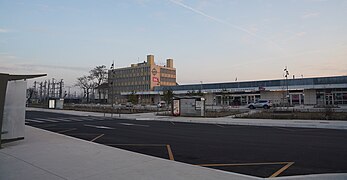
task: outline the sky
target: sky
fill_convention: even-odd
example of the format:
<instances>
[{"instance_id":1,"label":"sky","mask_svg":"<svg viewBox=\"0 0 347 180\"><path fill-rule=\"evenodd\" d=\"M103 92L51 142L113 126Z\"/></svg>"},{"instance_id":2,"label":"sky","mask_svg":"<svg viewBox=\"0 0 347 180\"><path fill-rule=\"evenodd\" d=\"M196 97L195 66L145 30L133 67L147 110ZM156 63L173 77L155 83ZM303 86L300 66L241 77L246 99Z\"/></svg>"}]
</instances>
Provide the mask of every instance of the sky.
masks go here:
<instances>
[{"instance_id":1,"label":"sky","mask_svg":"<svg viewBox=\"0 0 347 180\"><path fill-rule=\"evenodd\" d=\"M114 60L116 67L126 67L133 63L145 61L148 54L153 54L157 64L164 64L167 58L172 58L177 69L177 83L186 84L241 81L272 79L282 79L286 65L291 77L310 77L347 75L347 0L157 0L35 0L0 0L0 73L27 74L48 73L47 77L37 80L54 79L64 79L66 87L75 84L77 77L88 74L89 70L99 65L105 65L109 68Z\"/></svg>"}]
</instances>

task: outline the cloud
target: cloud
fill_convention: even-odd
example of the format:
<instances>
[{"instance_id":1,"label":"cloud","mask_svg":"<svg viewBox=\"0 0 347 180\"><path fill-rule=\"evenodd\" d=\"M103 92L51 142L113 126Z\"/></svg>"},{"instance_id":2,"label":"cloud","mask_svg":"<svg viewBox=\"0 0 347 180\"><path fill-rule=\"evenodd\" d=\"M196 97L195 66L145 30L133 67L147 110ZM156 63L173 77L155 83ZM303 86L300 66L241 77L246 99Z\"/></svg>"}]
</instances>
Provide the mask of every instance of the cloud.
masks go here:
<instances>
[{"instance_id":1,"label":"cloud","mask_svg":"<svg viewBox=\"0 0 347 180\"><path fill-rule=\"evenodd\" d=\"M168 0L175 4L180 6L191 11L195 13L203 16L216 22L233 27L233 28L244 32L248 34L253 36L257 36L257 35L249 31L248 30L236 25L230 23L224 20L214 17L203 12L199 10L185 4L180 1L176 0Z\"/></svg>"},{"instance_id":2,"label":"cloud","mask_svg":"<svg viewBox=\"0 0 347 180\"><path fill-rule=\"evenodd\" d=\"M302 38L307 35L307 32L301 31L302 32L290 33L290 36L281 40L283 43L286 43L292 40L294 40Z\"/></svg>"},{"instance_id":3,"label":"cloud","mask_svg":"<svg viewBox=\"0 0 347 180\"><path fill-rule=\"evenodd\" d=\"M6 33L11 31L8 29L0 28L0 33Z\"/></svg>"},{"instance_id":4,"label":"cloud","mask_svg":"<svg viewBox=\"0 0 347 180\"><path fill-rule=\"evenodd\" d=\"M23 71L31 70L36 71L40 71L45 70L43 71L60 70L80 71L88 72L91 68L85 67L68 66L60 65L56 65L40 64L28 63L24 63L22 62L27 62L31 60L21 58L11 54L7 52L0 52L1 71L2 70L8 70L12 71L14 70L19 72L25 70Z\"/></svg>"},{"instance_id":5,"label":"cloud","mask_svg":"<svg viewBox=\"0 0 347 180\"><path fill-rule=\"evenodd\" d=\"M60 69L76 71L83 71L87 72L91 69L90 68L84 67L76 67L70 66L54 65L46 65L40 64L42 65L34 64L20 64L20 66L25 67L36 68L53 69Z\"/></svg>"},{"instance_id":6,"label":"cloud","mask_svg":"<svg viewBox=\"0 0 347 180\"><path fill-rule=\"evenodd\" d=\"M295 34L297 37L301 37L306 35L308 33L306 32L299 32Z\"/></svg>"},{"instance_id":7,"label":"cloud","mask_svg":"<svg viewBox=\"0 0 347 180\"><path fill-rule=\"evenodd\" d=\"M253 37L260 39L273 45L279 49L283 52L283 50L278 44L271 40L267 38L260 36L253 32L242 27L228 22L222 19L212 16L201 11L186 4L185 4L180 0L168 0L171 2L177 5L193 12L214 21L228 26L252 36Z\"/></svg>"},{"instance_id":8,"label":"cloud","mask_svg":"<svg viewBox=\"0 0 347 180\"><path fill-rule=\"evenodd\" d=\"M17 59L17 57L13 55L9 54L11 53L5 52L0 52L0 61L6 62L4 61L10 61L16 59Z\"/></svg>"},{"instance_id":9,"label":"cloud","mask_svg":"<svg viewBox=\"0 0 347 180\"><path fill-rule=\"evenodd\" d=\"M321 14L317 12L309 12L307 13L306 13L301 16L303 19L307 19L317 17Z\"/></svg>"}]
</instances>

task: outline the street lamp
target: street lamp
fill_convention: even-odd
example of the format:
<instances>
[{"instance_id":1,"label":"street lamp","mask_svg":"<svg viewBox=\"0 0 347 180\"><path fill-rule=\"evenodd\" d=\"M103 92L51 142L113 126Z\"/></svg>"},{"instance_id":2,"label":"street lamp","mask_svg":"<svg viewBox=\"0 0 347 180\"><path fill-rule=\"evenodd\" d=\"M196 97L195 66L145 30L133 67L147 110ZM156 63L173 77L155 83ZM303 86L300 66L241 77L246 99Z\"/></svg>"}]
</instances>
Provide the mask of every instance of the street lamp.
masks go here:
<instances>
[{"instance_id":1,"label":"street lamp","mask_svg":"<svg viewBox=\"0 0 347 180\"><path fill-rule=\"evenodd\" d=\"M111 69L111 75L110 73L111 78L108 79L111 79L110 86L111 84L111 117L113 117L114 103L114 94L113 96L114 90L114 86L113 88L114 84L113 85L114 77L114 60L113 62L110 69Z\"/></svg>"},{"instance_id":2,"label":"street lamp","mask_svg":"<svg viewBox=\"0 0 347 180\"><path fill-rule=\"evenodd\" d=\"M113 93L113 81L110 82L111 90L111 117L113 117L114 101L113 103L114 100L112 99L114 98Z\"/></svg>"},{"instance_id":3,"label":"street lamp","mask_svg":"<svg viewBox=\"0 0 347 180\"><path fill-rule=\"evenodd\" d=\"M287 65L284 70L285 74L286 81L287 95L286 94L287 102L287 108L289 104L289 95L288 80L289 72L287 68Z\"/></svg>"},{"instance_id":4,"label":"street lamp","mask_svg":"<svg viewBox=\"0 0 347 180\"><path fill-rule=\"evenodd\" d=\"M200 86L200 93L202 94L203 85L203 81L200 81L201 85Z\"/></svg>"}]
</instances>

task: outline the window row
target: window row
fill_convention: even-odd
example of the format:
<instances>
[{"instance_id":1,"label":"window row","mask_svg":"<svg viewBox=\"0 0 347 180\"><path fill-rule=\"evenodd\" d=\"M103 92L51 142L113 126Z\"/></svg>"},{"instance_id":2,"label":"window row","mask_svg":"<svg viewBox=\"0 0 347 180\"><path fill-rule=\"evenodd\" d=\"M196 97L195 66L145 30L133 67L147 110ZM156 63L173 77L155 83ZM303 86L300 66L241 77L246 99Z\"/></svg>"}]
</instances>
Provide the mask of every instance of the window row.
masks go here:
<instances>
[{"instance_id":1,"label":"window row","mask_svg":"<svg viewBox=\"0 0 347 180\"><path fill-rule=\"evenodd\" d=\"M176 75L176 70L172 70L163 68L160 69L162 70L160 70L162 74L169 74Z\"/></svg>"},{"instance_id":2,"label":"window row","mask_svg":"<svg viewBox=\"0 0 347 180\"><path fill-rule=\"evenodd\" d=\"M125 92L140 91L146 91L150 90L150 85L146 84L147 85L141 85L125 86L118 86L113 90L116 92Z\"/></svg>"},{"instance_id":3,"label":"window row","mask_svg":"<svg viewBox=\"0 0 347 180\"><path fill-rule=\"evenodd\" d=\"M161 82L176 82L176 79L175 78L171 78L161 77Z\"/></svg>"},{"instance_id":4,"label":"window row","mask_svg":"<svg viewBox=\"0 0 347 180\"><path fill-rule=\"evenodd\" d=\"M114 78L113 80L115 83L120 82L127 82L142 81L148 81L150 80L150 76L138 76L136 77L119 78Z\"/></svg>"}]
</instances>

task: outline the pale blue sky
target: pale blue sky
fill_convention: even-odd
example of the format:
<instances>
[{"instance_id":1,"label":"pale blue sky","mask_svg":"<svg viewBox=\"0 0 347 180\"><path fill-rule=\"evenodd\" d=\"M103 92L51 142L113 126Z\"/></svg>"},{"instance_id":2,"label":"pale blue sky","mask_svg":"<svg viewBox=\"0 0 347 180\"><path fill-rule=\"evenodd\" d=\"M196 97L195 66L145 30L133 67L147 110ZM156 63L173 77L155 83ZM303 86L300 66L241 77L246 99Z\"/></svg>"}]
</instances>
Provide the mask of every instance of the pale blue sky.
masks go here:
<instances>
[{"instance_id":1,"label":"pale blue sky","mask_svg":"<svg viewBox=\"0 0 347 180\"><path fill-rule=\"evenodd\" d=\"M88 73L88 70L98 65L105 64L108 68L114 59L117 67L124 67L136 62L145 60L147 54L154 54L156 63L164 63L166 58L174 58L174 64L177 69L177 80L179 84L235 81L236 76L239 81L283 78L283 69L287 65L291 75L308 77L338 75L347 75L347 0L179 0L61 0L57 1L39 0L0 0L0 72L17 73L48 73L50 78L64 79L68 85L72 85L77 77Z\"/></svg>"}]
</instances>

